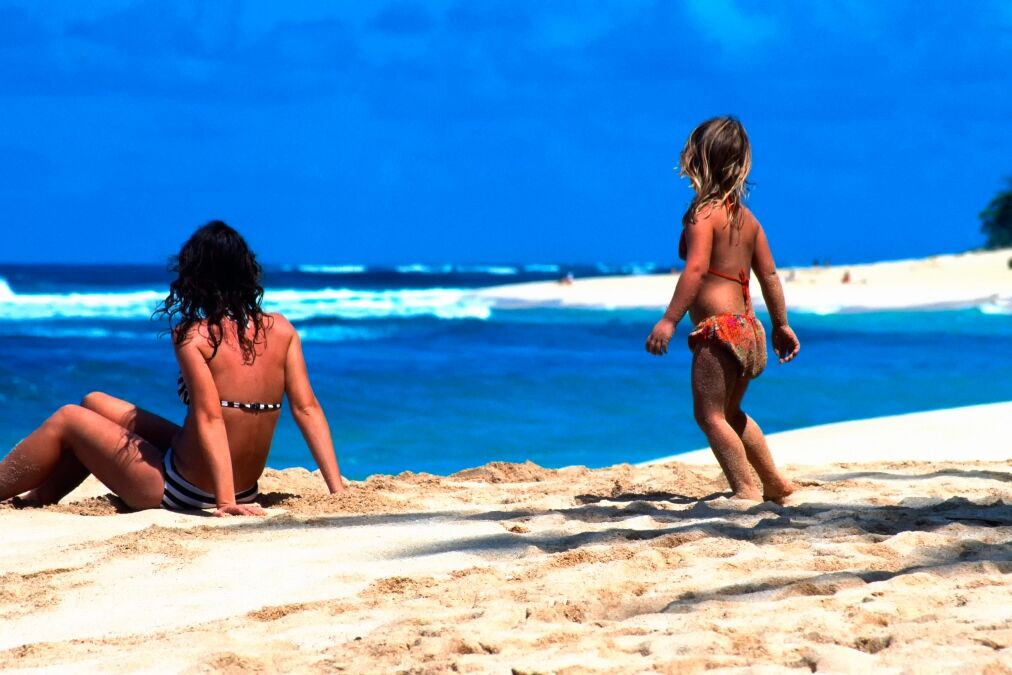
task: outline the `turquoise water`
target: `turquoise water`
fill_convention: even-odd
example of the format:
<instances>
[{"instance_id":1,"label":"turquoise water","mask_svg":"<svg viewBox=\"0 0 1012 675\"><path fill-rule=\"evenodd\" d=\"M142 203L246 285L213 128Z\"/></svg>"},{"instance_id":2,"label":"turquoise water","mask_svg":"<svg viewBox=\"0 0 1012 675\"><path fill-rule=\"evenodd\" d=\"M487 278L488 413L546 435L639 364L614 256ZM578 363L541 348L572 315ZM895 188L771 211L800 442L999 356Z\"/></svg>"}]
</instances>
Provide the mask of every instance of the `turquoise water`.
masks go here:
<instances>
[{"instance_id":1,"label":"turquoise water","mask_svg":"<svg viewBox=\"0 0 1012 675\"><path fill-rule=\"evenodd\" d=\"M268 303L290 315L302 334L314 387L327 412L344 472L351 478L410 470L443 474L494 460L531 461L550 467L636 462L702 447L706 442L693 423L689 385L690 353L682 347L688 327L683 323L667 357L650 357L642 346L658 313L638 310L500 309L474 300L466 291L477 286L557 275L559 265L531 271L502 265L493 272L445 270L358 272L280 270L268 275ZM788 366L771 363L746 396L745 408L770 432L829 422L1012 399L1012 316L970 308L964 310L824 315L793 313L790 318L803 343L801 356ZM163 287L164 272L151 268L0 268L0 455L61 404L78 400L90 390L103 390L180 421L185 410L173 395L176 370L169 342L147 318ZM273 467L311 466L311 458L289 416L283 415L269 463Z\"/></svg>"}]
</instances>

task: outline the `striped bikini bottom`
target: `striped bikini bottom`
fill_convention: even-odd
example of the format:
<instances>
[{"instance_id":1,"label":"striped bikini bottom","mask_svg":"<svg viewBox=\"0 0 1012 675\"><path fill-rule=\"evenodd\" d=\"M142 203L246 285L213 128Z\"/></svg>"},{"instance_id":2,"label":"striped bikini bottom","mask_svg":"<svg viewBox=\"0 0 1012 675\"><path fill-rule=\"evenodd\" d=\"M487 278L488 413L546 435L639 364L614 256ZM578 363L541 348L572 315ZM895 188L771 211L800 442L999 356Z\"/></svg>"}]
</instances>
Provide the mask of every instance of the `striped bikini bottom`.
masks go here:
<instances>
[{"instance_id":1,"label":"striped bikini bottom","mask_svg":"<svg viewBox=\"0 0 1012 675\"><path fill-rule=\"evenodd\" d=\"M213 509L217 507L217 501L215 496L193 485L179 474L174 461L171 447L166 452L163 458L163 470L165 486L161 506L167 509L180 510ZM236 503L241 504L252 503L259 495L258 484L254 482L252 486L235 494Z\"/></svg>"}]
</instances>

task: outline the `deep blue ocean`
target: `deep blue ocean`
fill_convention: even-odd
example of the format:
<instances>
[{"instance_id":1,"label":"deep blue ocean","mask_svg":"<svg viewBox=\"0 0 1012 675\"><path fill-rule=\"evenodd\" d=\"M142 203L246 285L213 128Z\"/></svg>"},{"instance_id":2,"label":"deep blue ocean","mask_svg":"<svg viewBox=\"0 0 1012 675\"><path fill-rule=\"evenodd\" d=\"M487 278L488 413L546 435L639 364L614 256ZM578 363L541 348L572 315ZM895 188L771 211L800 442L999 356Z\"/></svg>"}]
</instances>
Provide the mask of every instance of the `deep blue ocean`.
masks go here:
<instances>
[{"instance_id":1,"label":"deep blue ocean","mask_svg":"<svg viewBox=\"0 0 1012 675\"><path fill-rule=\"evenodd\" d=\"M653 265L545 265L519 266L289 266L265 268L265 308L284 313L302 333L312 383L331 423L342 469L349 478L408 470L443 474L495 460L532 461L551 468L581 463L592 467L645 460L706 446L692 418L686 320L664 358L648 356L642 345L660 310L500 309L472 296L473 289L504 283L553 280L570 271L578 277L653 272ZM90 390L103 390L180 422L186 410L175 397L176 367L164 324L150 320L151 312L165 294L170 275L159 266L0 266L0 457L62 403L76 402ZM751 386L744 408L769 432L838 421L1012 399L1012 316L985 307L960 310L819 315L791 312L791 321L802 341L802 354L790 365L772 364ZM314 466L289 414L283 414L269 462L272 467Z\"/></svg>"}]
</instances>

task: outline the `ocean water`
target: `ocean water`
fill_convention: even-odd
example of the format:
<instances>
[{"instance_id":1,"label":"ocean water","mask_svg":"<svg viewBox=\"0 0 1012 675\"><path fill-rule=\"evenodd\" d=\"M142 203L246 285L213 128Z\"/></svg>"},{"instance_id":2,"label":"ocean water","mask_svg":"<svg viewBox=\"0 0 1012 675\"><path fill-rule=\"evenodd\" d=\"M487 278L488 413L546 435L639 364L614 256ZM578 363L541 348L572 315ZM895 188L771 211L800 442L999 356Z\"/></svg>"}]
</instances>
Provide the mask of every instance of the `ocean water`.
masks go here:
<instances>
[{"instance_id":1,"label":"ocean water","mask_svg":"<svg viewBox=\"0 0 1012 675\"><path fill-rule=\"evenodd\" d=\"M502 309L474 297L472 289L503 283L555 279L569 270L579 277L607 274L640 274L655 270L651 265L539 265L366 267L357 265L268 267L265 272L266 308L288 315L302 335L312 382L329 418L343 472L350 478L409 470L445 474L494 460L533 461L552 468L579 463L593 467L646 460L706 446L692 418L686 321L663 359L647 355L642 345L660 311L556 308ZM165 294L169 273L157 266L0 266L0 457L62 403L75 402L91 390L103 390L180 422L186 410L175 397L176 368L164 324L149 320L152 310ZM751 386L744 407L769 432L837 421L1012 399L1012 317L990 306L960 310L819 315L791 312L791 321L803 343L801 355L790 365L772 364ZM288 413L283 413L269 462L272 467L310 466L313 461Z\"/></svg>"}]
</instances>

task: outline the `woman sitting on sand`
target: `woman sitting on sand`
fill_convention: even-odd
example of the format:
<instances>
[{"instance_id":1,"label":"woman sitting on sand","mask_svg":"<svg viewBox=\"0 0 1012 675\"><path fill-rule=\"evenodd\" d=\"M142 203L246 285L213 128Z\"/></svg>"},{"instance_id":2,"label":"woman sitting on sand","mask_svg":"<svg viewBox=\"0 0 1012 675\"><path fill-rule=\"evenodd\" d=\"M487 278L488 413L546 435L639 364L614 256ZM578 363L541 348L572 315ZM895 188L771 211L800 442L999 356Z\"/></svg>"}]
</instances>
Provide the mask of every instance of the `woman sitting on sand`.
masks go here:
<instances>
[{"instance_id":1,"label":"woman sitting on sand","mask_svg":"<svg viewBox=\"0 0 1012 675\"><path fill-rule=\"evenodd\" d=\"M298 334L284 316L262 312L261 268L243 238L227 224L216 220L197 230L182 248L171 269L178 274L156 315L166 316L172 324L172 338L180 371L179 396L189 409L182 427L117 398L98 392L88 394L80 405L65 405L16 446L0 464L0 502L26 493L19 500L31 505L55 504L92 473L131 508L215 509L215 515L264 515L254 503L280 412L282 395L286 394L295 419L331 493L344 491L327 420L311 388Z\"/></svg>"},{"instance_id":2,"label":"woman sitting on sand","mask_svg":"<svg viewBox=\"0 0 1012 675\"><path fill-rule=\"evenodd\" d=\"M772 345L782 364L795 358L801 345L787 322L785 302L769 243L760 224L743 202L746 182L751 166L750 144L742 124L733 117L719 117L704 122L692 132L680 156L680 172L689 178L696 194L683 218L683 230L678 253L687 261L668 308L647 339L645 348L654 355L664 354L676 326L687 310L696 326L687 339L693 353L692 384L695 416L737 498L782 500L794 490L792 484L778 473L760 427L740 409L749 382L760 374L766 365L766 335L752 308L749 291L749 271L754 269L773 324ZM762 492L755 484L748 464L755 469L762 483Z\"/></svg>"}]
</instances>

